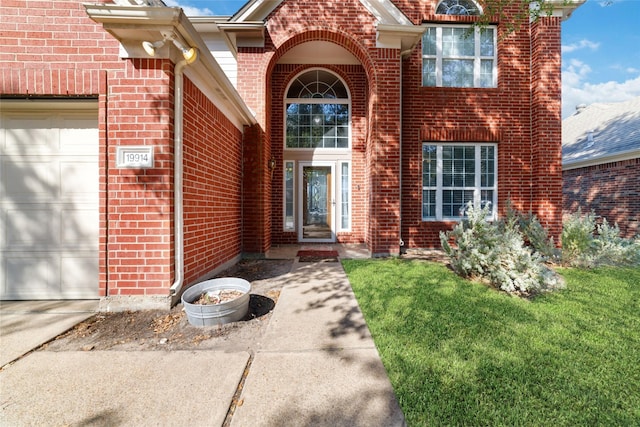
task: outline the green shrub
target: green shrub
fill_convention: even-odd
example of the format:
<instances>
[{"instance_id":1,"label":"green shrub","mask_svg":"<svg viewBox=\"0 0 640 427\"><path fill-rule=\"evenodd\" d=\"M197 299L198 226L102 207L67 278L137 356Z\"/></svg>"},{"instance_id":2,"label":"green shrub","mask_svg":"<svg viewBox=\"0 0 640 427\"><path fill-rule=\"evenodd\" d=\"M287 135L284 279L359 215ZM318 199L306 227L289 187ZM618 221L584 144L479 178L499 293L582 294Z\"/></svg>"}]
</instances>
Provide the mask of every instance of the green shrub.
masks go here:
<instances>
[{"instance_id":1,"label":"green shrub","mask_svg":"<svg viewBox=\"0 0 640 427\"><path fill-rule=\"evenodd\" d=\"M583 216L580 210L565 219L562 235L562 260L564 264L575 267L590 268L607 265L612 266L640 266L640 238L626 239L620 237L620 230L615 223L612 227L604 217L599 225L596 221L596 215L592 212Z\"/></svg>"},{"instance_id":2,"label":"green shrub","mask_svg":"<svg viewBox=\"0 0 640 427\"><path fill-rule=\"evenodd\" d=\"M594 232L596 228L595 215L593 212L582 216L580 209L578 212L565 218L563 222L563 228L561 236L562 240L562 260L564 264L580 267L590 267L594 265L594 258L596 246L594 240Z\"/></svg>"},{"instance_id":3,"label":"green shrub","mask_svg":"<svg viewBox=\"0 0 640 427\"><path fill-rule=\"evenodd\" d=\"M556 246L553 238L548 236L548 232L541 224L536 216L531 213L523 213L512 208L509 202L507 202L507 221L516 221L519 231L522 235L526 244L541 256L548 262L559 262L561 258L561 252Z\"/></svg>"},{"instance_id":4,"label":"green shrub","mask_svg":"<svg viewBox=\"0 0 640 427\"><path fill-rule=\"evenodd\" d=\"M487 222L490 210L489 206L479 210L469 203L467 210L467 219L457 224L451 232L440 232L441 245L450 258L453 270L462 277L485 280L501 290L511 293L532 294L545 290L563 287L562 279L546 266L542 256L527 246L522 236L516 215L504 221Z\"/></svg>"}]
</instances>

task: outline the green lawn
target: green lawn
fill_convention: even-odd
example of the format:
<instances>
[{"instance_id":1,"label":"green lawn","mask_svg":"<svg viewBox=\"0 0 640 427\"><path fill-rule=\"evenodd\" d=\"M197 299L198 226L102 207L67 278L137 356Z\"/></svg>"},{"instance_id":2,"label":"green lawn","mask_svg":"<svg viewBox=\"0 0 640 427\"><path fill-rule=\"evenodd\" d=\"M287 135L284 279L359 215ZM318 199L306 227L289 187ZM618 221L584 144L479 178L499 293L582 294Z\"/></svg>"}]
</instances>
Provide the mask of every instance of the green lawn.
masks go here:
<instances>
[{"instance_id":1,"label":"green lawn","mask_svg":"<svg viewBox=\"0 0 640 427\"><path fill-rule=\"evenodd\" d=\"M405 415L409 426L455 425L520 426L582 425L625 426L640 425L640 269L603 268L591 271L564 269L560 271L567 283L567 289L538 297L529 302L459 278L441 264L392 259L388 260L347 260L343 263Z\"/></svg>"}]
</instances>

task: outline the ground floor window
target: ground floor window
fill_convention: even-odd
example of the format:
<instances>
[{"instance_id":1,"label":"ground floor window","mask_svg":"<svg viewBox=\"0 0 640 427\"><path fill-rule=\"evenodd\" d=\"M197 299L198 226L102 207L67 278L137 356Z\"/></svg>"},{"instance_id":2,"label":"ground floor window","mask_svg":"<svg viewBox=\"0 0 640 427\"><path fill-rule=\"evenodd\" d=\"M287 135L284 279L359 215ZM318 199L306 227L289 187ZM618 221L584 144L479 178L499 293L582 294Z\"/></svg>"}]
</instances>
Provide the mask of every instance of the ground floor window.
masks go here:
<instances>
[{"instance_id":1,"label":"ground floor window","mask_svg":"<svg viewBox=\"0 0 640 427\"><path fill-rule=\"evenodd\" d=\"M465 208L468 202L472 202L477 206L491 205L491 217L495 216L497 201L497 148L494 144L448 143L424 143L422 151L422 217L424 221L459 220L465 217Z\"/></svg>"}]
</instances>

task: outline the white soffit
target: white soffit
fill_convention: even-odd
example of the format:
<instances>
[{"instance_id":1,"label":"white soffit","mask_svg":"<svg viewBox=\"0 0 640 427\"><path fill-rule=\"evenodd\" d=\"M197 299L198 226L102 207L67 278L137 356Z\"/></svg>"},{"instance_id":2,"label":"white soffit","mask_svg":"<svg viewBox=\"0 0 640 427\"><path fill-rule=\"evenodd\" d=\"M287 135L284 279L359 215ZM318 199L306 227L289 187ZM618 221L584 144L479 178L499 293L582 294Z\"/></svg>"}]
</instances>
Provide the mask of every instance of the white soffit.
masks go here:
<instances>
[{"instance_id":1,"label":"white soffit","mask_svg":"<svg viewBox=\"0 0 640 427\"><path fill-rule=\"evenodd\" d=\"M283 64L330 64L359 65L360 61L353 55L345 49L331 42L319 41L311 41L296 46L291 49L280 58L278 63Z\"/></svg>"}]
</instances>

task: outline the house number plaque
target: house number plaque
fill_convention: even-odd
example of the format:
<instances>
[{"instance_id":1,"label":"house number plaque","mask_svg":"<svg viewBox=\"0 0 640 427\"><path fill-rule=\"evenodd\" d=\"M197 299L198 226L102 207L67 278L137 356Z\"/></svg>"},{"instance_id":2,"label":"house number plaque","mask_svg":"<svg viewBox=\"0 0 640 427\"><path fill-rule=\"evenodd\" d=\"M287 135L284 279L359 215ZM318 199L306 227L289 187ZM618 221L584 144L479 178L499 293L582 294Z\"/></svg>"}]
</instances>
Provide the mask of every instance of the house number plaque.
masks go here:
<instances>
[{"instance_id":1,"label":"house number plaque","mask_svg":"<svg viewBox=\"0 0 640 427\"><path fill-rule=\"evenodd\" d=\"M153 150L153 146L117 146L117 168L135 168L140 169L153 168L154 164Z\"/></svg>"}]
</instances>

